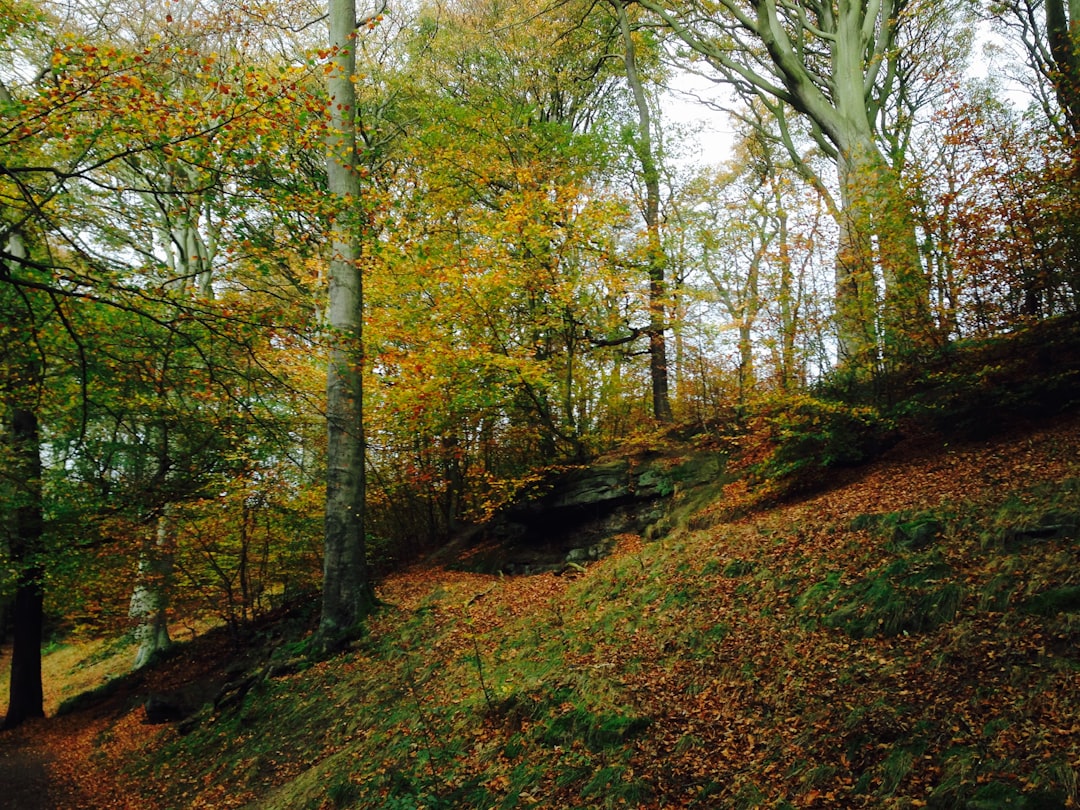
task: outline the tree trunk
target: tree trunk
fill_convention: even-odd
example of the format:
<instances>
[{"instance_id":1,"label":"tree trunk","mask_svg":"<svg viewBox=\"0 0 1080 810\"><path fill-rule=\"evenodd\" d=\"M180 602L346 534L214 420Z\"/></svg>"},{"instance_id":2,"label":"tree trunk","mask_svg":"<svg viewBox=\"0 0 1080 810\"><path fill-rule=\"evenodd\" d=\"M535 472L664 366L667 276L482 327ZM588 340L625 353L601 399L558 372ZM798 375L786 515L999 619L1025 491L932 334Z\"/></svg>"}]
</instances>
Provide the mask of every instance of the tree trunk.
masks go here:
<instances>
[{"instance_id":1,"label":"tree trunk","mask_svg":"<svg viewBox=\"0 0 1080 810\"><path fill-rule=\"evenodd\" d=\"M738 371L739 405L746 405L750 394L756 384L753 331L760 311L760 274L768 239L765 230L766 217L761 219L761 246L756 250L748 268L746 283L738 307L738 325L739 337L738 341L739 361Z\"/></svg>"},{"instance_id":2,"label":"tree trunk","mask_svg":"<svg viewBox=\"0 0 1080 810\"><path fill-rule=\"evenodd\" d=\"M619 0L615 0L624 46L624 59L627 81L633 93L638 114L638 136L634 142L634 150L639 163L646 195L642 212L646 224L649 289L649 329L650 375L654 418L661 422L671 422L672 414L670 402L666 339L666 275L667 257L663 247L660 228L660 178L652 143L651 118L648 102L638 68L632 35L625 7Z\"/></svg>"},{"instance_id":3,"label":"tree trunk","mask_svg":"<svg viewBox=\"0 0 1080 810\"><path fill-rule=\"evenodd\" d=\"M154 656L166 649L171 644L167 624L167 612L173 563L173 555L170 546L168 512L164 511L157 519L153 537L146 539L140 554L138 580L130 601L129 614L136 621L135 638L139 645L132 669L140 669L152 661Z\"/></svg>"},{"instance_id":4,"label":"tree trunk","mask_svg":"<svg viewBox=\"0 0 1080 810\"><path fill-rule=\"evenodd\" d=\"M1070 0L1067 5L1063 0L1045 0L1047 38L1057 74L1054 78L1054 91L1067 121L1073 138L1080 136L1080 50L1073 26L1079 21L1080 3Z\"/></svg>"},{"instance_id":5,"label":"tree trunk","mask_svg":"<svg viewBox=\"0 0 1080 810\"><path fill-rule=\"evenodd\" d=\"M871 137L854 137L839 160L842 205L840 244L837 259L837 316L841 359L871 369L880 359L893 362L910 362L935 343L935 330L930 308L929 281L922 266L914 219L896 172L890 167ZM878 307L882 289L884 305Z\"/></svg>"},{"instance_id":6,"label":"tree trunk","mask_svg":"<svg viewBox=\"0 0 1080 810\"><path fill-rule=\"evenodd\" d=\"M3 727L12 727L29 718L44 717L41 665L41 645L43 622L43 571L38 560L43 532L42 488L38 420L34 411L16 407L11 410L9 438L14 458L13 477L19 484L18 500L11 514L10 549L11 563L19 568L18 580L13 609L13 639L8 710Z\"/></svg>"},{"instance_id":7,"label":"tree trunk","mask_svg":"<svg viewBox=\"0 0 1080 810\"><path fill-rule=\"evenodd\" d=\"M779 338L779 360L778 367L781 390L786 391L793 390L801 381L802 375L796 373L796 363L795 348L799 325L788 228L788 215L785 209L781 191L778 186L775 192L778 227L777 235L778 243L778 259L780 274L778 294L778 301L780 313Z\"/></svg>"},{"instance_id":8,"label":"tree trunk","mask_svg":"<svg viewBox=\"0 0 1080 810\"><path fill-rule=\"evenodd\" d=\"M864 181L859 181L857 167L842 155L838 163L841 204L838 223L839 235L835 274L835 307L837 328L838 358L841 364L863 369L876 368L879 358L876 315L878 297L871 236L870 214Z\"/></svg>"},{"instance_id":9,"label":"tree trunk","mask_svg":"<svg viewBox=\"0 0 1080 810\"><path fill-rule=\"evenodd\" d=\"M327 416L328 444L323 577L323 599L319 633L325 650L338 645L370 609L374 601L365 554L365 476L362 373L363 369L362 318L362 223L356 215L361 202L361 182L357 167L355 72L356 9L354 0L329 0L329 16L332 57L329 78L329 130L326 141L329 190L337 199L337 212L332 229L328 308L328 322L331 343L327 379Z\"/></svg>"}]
</instances>

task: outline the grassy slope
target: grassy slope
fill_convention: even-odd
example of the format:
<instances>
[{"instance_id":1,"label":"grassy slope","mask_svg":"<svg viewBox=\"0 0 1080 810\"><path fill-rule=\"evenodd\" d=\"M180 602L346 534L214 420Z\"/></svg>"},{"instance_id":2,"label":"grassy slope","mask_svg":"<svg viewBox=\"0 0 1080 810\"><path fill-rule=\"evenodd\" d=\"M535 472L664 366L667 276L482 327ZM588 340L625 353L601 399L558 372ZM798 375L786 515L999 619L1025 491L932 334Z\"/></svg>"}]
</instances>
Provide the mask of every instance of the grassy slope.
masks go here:
<instances>
[{"instance_id":1,"label":"grassy slope","mask_svg":"<svg viewBox=\"0 0 1080 810\"><path fill-rule=\"evenodd\" d=\"M498 578L420 567L388 579L380 594L390 605L371 622L370 635L347 655L263 680L240 706L221 711L188 735L144 727L129 745L128 786L158 806L282 808L363 807L1068 807L1075 806L1080 758L1080 546L1080 422L1073 416L1028 434L961 446L901 447L829 492L732 521L702 513L687 531L653 544L625 536L616 554L577 577Z\"/></svg>"}]
</instances>

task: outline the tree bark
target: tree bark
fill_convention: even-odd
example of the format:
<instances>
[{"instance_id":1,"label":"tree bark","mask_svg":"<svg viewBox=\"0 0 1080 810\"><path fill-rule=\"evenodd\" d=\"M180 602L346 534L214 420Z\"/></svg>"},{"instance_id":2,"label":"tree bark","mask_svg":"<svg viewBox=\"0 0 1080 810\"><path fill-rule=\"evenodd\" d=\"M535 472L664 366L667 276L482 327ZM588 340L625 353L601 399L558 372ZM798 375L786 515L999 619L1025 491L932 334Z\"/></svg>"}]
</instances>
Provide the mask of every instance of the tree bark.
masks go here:
<instances>
[{"instance_id":1,"label":"tree bark","mask_svg":"<svg viewBox=\"0 0 1080 810\"><path fill-rule=\"evenodd\" d=\"M331 343L326 387L328 444L323 577L323 598L319 632L324 650L340 643L368 613L374 601L365 554L365 474L363 412L362 251L361 180L357 167L356 98L355 90L356 8L354 0L329 0L329 16L332 57L328 79L329 103L329 130L326 141L328 181L331 194L336 197L337 211L332 227L328 309L328 324Z\"/></svg>"},{"instance_id":2,"label":"tree bark","mask_svg":"<svg viewBox=\"0 0 1080 810\"><path fill-rule=\"evenodd\" d=\"M11 562L19 568L13 611L13 639L8 708L3 727L10 728L29 718L44 716L41 664L41 646L43 622L43 570L39 561L43 531L42 488L38 419L32 410L16 407L11 410L8 436L15 460L14 479L19 482L18 500L11 514L10 549Z\"/></svg>"},{"instance_id":3,"label":"tree bark","mask_svg":"<svg viewBox=\"0 0 1080 810\"><path fill-rule=\"evenodd\" d=\"M26 392L37 392L42 370L39 362L28 359L16 375L7 407L6 440L10 447L11 459L12 502L8 504L7 549L10 563L16 570L16 590L12 607L13 638L8 710L3 724L6 729L15 726L27 719L44 716L41 664L41 645L44 620L44 572L41 559L44 518L39 422L33 404L24 400ZM17 231L8 236L7 253L17 261L28 257L29 253L22 234ZM9 100L5 89L0 96ZM30 323L17 324L29 329Z\"/></svg>"},{"instance_id":4,"label":"tree bark","mask_svg":"<svg viewBox=\"0 0 1080 810\"><path fill-rule=\"evenodd\" d=\"M666 277L667 257L662 244L660 213L660 176L653 147L650 109L638 67L635 48L626 9L621 0L614 0L624 45L624 61L627 80L633 94L638 114L638 134L634 141L634 149L640 168L646 195L642 211L647 231L647 255L649 286L649 344L652 402L654 418L661 422L669 422L673 418L670 402L666 338L667 292Z\"/></svg>"},{"instance_id":5,"label":"tree bark","mask_svg":"<svg viewBox=\"0 0 1080 810\"><path fill-rule=\"evenodd\" d=\"M154 656L167 649L171 642L167 625L167 615L173 563L173 555L170 547L168 511L167 505L156 520L152 539L147 537L140 555L138 580L130 601L129 614L136 621L135 638L139 645L132 669L140 669L152 661Z\"/></svg>"},{"instance_id":6,"label":"tree bark","mask_svg":"<svg viewBox=\"0 0 1080 810\"><path fill-rule=\"evenodd\" d=\"M835 315L837 331L838 355L841 364L861 368L875 368L879 360L876 311L878 298L870 226L871 215L868 196L864 183L859 181L859 169L845 154L838 159L838 170L841 201L838 248L835 263Z\"/></svg>"},{"instance_id":7,"label":"tree bark","mask_svg":"<svg viewBox=\"0 0 1080 810\"><path fill-rule=\"evenodd\" d=\"M929 280L921 262L914 217L896 171L888 164L871 135L853 136L839 160L842 201L841 242L837 260L837 303L841 356L863 368L872 367L880 358L888 362L909 362L935 343L935 328L930 306ZM880 297L878 280L885 294Z\"/></svg>"}]
</instances>

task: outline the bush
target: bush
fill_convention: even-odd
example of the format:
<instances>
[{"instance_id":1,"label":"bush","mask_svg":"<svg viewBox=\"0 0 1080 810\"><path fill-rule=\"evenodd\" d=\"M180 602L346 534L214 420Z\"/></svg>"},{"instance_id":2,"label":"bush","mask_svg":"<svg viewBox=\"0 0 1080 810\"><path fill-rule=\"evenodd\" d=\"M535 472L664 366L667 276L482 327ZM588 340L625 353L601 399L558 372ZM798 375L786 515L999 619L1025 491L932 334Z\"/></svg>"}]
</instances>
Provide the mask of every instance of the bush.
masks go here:
<instances>
[{"instance_id":1,"label":"bush","mask_svg":"<svg viewBox=\"0 0 1080 810\"><path fill-rule=\"evenodd\" d=\"M876 456L895 440L894 426L874 406L850 404L818 398L810 395L798 395L780 402L766 411L765 422L770 435L771 452L751 470L756 481L771 481L780 484L782 489L799 491L816 488L823 480L821 474L828 469L858 465Z\"/></svg>"}]
</instances>

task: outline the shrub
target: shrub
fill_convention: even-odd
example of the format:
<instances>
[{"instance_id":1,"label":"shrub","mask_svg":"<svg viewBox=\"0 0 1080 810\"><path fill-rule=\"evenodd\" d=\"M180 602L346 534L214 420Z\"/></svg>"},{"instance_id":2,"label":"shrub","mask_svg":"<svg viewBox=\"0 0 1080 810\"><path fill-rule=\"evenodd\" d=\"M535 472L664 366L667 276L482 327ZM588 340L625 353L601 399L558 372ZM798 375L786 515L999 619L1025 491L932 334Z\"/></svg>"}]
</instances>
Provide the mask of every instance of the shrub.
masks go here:
<instances>
[{"instance_id":1,"label":"shrub","mask_svg":"<svg viewBox=\"0 0 1080 810\"><path fill-rule=\"evenodd\" d=\"M892 443L895 434L893 425L874 406L849 404L804 394L785 399L766 411L765 420L772 449L751 471L756 481L769 481L779 484L780 488L794 491L812 489L821 484L823 472L829 469L856 465L871 459Z\"/></svg>"}]
</instances>

